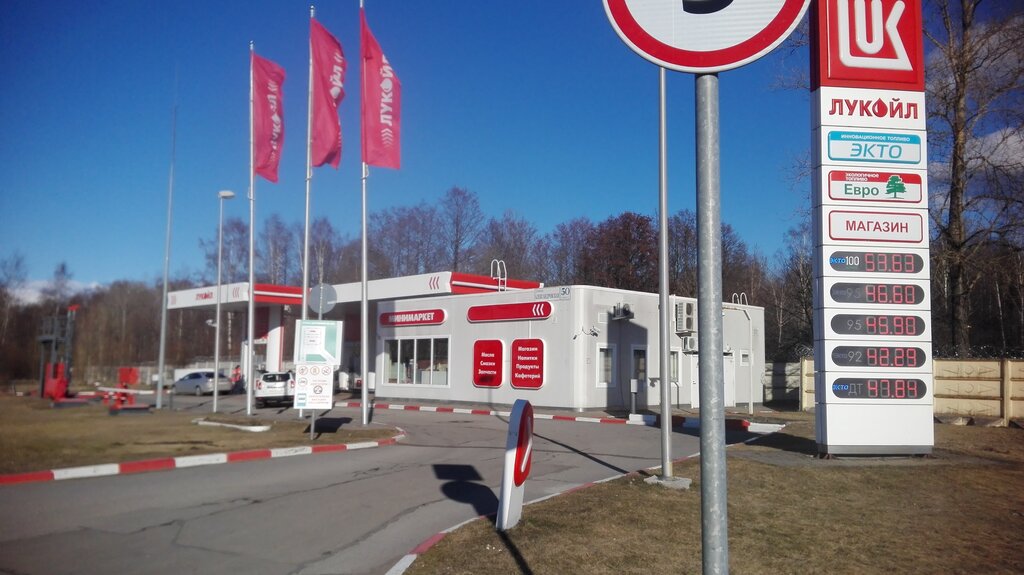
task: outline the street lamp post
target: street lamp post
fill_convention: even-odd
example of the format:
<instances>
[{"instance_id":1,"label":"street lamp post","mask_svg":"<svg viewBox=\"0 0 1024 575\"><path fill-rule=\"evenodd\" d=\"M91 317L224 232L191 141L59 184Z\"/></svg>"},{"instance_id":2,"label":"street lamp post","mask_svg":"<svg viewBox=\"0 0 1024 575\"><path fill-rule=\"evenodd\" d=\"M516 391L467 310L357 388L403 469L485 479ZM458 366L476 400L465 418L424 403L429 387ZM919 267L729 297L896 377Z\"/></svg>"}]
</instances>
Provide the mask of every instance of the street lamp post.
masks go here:
<instances>
[{"instance_id":1,"label":"street lamp post","mask_svg":"<svg viewBox=\"0 0 1024 575\"><path fill-rule=\"evenodd\" d=\"M215 334L213 399L212 411L216 413L218 409L219 383L220 377L219 367L221 312L222 255L223 215L224 200L229 200L235 197L234 192L227 190L218 191L219 205L217 264L217 282L215 299L216 303Z\"/></svg>"}]
</instances>

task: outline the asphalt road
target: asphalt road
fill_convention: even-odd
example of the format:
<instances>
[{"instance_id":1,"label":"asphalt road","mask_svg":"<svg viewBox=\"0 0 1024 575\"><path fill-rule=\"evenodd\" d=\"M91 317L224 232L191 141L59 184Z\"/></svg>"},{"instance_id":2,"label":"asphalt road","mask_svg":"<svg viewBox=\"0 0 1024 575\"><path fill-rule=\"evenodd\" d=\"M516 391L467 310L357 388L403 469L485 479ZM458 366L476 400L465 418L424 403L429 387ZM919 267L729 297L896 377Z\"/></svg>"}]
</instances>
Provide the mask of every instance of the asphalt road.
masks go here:
<instances>
[{"instance_id":1,"label":"asphalt road","mask_svg":"<svg viewBox=\"0 0 1024 575\"><path fill-rule=\"evenodd\" d=\"M381 574L426 538L456 524L496 510L507 424L503 417L380 410L373 421L403 428L408 437L398 445L357 451L218 465L143 474L0 487L0 572L13 574L118 573ZM535 421L534 461L525 497L529 501L615 475L660 464L660 430L650 427L542 420ZM700 438L693 432L673 434L673 457L696 454ZM345 408L329 414L360 420L359 410Z\"/></svg>"}]
</instances>

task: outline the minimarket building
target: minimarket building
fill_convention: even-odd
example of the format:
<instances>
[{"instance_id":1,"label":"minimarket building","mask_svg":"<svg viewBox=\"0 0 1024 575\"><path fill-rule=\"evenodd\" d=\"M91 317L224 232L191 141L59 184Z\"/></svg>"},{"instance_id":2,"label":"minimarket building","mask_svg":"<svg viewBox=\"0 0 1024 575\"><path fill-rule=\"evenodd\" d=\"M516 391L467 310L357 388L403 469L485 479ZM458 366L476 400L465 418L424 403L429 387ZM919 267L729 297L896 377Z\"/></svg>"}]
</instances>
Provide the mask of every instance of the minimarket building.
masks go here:
<instances>
[{"instance_id":1,"label":"minimarket building","mask_svg":"<svg viewBox=\"0 0 1024 575\"><path fill-rule=\"evenodd\" d=\"M668 380L660 375L659 298L657 294L582 285L548 287L535 282L452 272L440 272L368 281L370 361L367 380L377 399L508 405L523 397L537 406L581 410L643 408L660 405L661 385L669 385L671 402L678 407L699 407L698 379L700 335L697 330L696 298L670 296L671 339ZM764 344L764 308L736 301L723 303L724 396L726 406L763 402ZM285 306L301 306L301 288L255 284L257 354L264 345L262 362L268 372L292 368L285 356L286 331L294 329L283 322ZM337 379L341 389L357 389L360 366L360 283L333 285L334 298L323 318L343 322L342 356ZM168 309L215 308L215 286L169 293ZM236 311L246 309L249 300L246 282L221 286L221 308Z\"/></svg>"}]
</instances>

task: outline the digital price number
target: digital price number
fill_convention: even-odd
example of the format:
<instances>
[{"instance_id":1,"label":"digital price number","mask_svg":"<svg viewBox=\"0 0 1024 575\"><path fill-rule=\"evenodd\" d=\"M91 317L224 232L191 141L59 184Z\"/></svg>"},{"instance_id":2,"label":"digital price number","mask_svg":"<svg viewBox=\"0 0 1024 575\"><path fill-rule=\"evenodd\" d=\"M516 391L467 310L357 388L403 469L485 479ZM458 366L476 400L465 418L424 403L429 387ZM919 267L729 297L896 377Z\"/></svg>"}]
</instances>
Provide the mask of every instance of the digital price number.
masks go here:
<instances>
[{"instance_id":1,"label":"digital price number","mask_svg":"<svg viewBox=\"0 0 1024 575\"><path fill-rule=\"evenodd\" d=\"M923 257L915 253L899 252L893 253L865 251L838 251L831 254L829 258L829 265L833 270L845 272L913 274L923 271L925 263Z\"/></svg>"},{"instance_id":2,"label":"digital price number","mask_svg":"<svg viewBox=\"0 0 1024 575\"><path fill-rule=\"evenodd\" d=\"M873 335L898 337L903 336L918 336L925 333L925 318L914 315L860 314L837 314L832 318L831 323L832 330L837 334L852 335Z\"/></svg>"},{"instance_id":3,"label":"digital price number","mask_svg":"<svg viewBox=\"0 0 1024 575\"><path fill-rule=\"evenodd\" d=\"M922 303L926 299L923 287L911 284L887 283L844 283L835 283L830 290L832 300L839 303L862 303L896 305L914 305Z\"/></svg>"},{"instance_id":4,"label":"digital price number","mask_svg":"<svg viewBox=\"0 0 1024 575\"><path fill-rule=\"evenodd\" d=\"M836 397L844 399L905 399L909 400L925 398L927 392L927 386L923 380L914 378L837 378L832 385L832 392Z\"/></svg>"},{"instance_id":5,"label":"digital price number","mask_svg":"<svg viewBox=\"0 0 1024 575\"><path fill-rule=\"evenodd\" d=\"M892 346L837 346L832 351L832 360L837 366L848 367L915 368L925 365L927 359L927 355L924 349L916 347Z\"/></svg>"}]
</instances>

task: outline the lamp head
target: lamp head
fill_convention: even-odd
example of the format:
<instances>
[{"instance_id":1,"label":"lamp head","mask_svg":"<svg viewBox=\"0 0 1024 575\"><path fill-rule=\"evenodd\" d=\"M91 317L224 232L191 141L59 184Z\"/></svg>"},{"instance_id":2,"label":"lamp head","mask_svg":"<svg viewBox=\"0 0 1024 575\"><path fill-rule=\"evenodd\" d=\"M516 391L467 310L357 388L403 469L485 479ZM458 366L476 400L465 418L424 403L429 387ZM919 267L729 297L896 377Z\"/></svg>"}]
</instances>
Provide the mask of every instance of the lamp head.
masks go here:
<instances>
[{"instance_id":1,"label":"lamp head","mask_svg":"<svg viewBox=\"0 0 1024 575\"><path fill-rule=\"evenodd\" d=\"M223 200L228 199L233 199L235 196L235 192L228 190L223 190L218 193L218 197Z\"/></svg>"}]
</instances>

